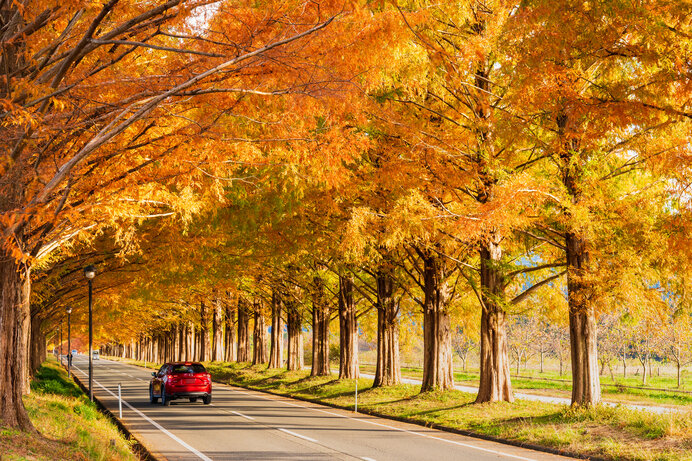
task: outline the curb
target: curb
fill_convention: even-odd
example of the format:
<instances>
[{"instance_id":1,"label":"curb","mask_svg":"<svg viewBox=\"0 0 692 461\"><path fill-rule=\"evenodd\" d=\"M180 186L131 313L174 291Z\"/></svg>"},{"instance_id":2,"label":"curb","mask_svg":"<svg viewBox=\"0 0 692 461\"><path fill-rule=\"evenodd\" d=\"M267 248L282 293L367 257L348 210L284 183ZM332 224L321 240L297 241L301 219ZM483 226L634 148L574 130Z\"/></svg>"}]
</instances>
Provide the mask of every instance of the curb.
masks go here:
<instances>
[{"instance_id":1,"label":"curb","mask_svg":"<svg viewBox=\"0 0 692 461\"><path fill-rule=\"evenodd\" d=\"M94 402L101 413L108 417L116 426L121 433L129 440L134 442L131 446L131 450L139 460L144 461L156 461L158 460L125 426L109 409L105 407L98 398L94 394ZM75 373L71 373L71 377L74 381L86 395L88 400L89 390Z\"/></svg>"}]
</instances>

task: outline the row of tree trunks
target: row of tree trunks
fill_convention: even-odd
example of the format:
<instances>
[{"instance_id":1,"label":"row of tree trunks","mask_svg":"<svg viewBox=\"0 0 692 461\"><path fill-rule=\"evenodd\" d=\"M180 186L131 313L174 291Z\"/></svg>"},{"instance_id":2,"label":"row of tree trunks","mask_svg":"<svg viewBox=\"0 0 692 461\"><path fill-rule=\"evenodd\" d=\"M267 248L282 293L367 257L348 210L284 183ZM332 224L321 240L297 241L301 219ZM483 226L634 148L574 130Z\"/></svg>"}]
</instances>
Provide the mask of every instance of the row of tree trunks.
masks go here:
<instances>
[{"instance_id":1,"label":"row of tree trunks","mask_svg":"<svg viewBox=\"0 0 692 461\"><path fill-rule=\"evenodd\" d=\"M277 291L272 292L271 311L271 315L272 323L271 328L270 349L269 368L281 368L283 365L283 328L281 314L281 300Z\"/></svg>"},{"instance_id":2,"label":"row of tree trunks","mask_svg":"<svg viewBox=\"0 0 692 461\"><path fill-rule=\"evenodd\" d=\"M357 314L353 296L353 282L352 278L345 276L339 276L339 292L338 303L340 335L340 356L339 379L358 379L359 375L358 358L358 333Z\"/></svg>"},{"instance_id":3,"label":"row of tree trunks","mask_svg":"<svg viewBox=\"0 0 692 461\"><path fill-rule=\"evenodd\" d=\"M436 389L444 390L454 388L451 335L450 319L447 306L450 296L450 289L445 279L444 265L440 262L440 257L430 250L425 249L418 252L423 260L423 279L424 299L423 308L424 348L423 375L421 392L430 391Z\"/></svg>"},{"instance_id":4,"label":"row of tree trunks","mask_svg":"<svg viewBox=\"0 0 692 461\"><path fill-rule=\"evenodd\" d=\"M300 311L293 301L287 300L285 304L287 320L287 332L288 336L287 351L287 371L301 370L304 364L303 353L302 324L302 317Z\"/></svg>"},{"instance_id":5,"label":"row of tree trunks","mask_svg":"<svg viewBox=\"0 0 692 461\"><path fill-rule=\"evenodd\" d=\"M315 277L313 281L312 305L312 325L313 329L312 336L312 357L311 376L326 376L330 375L329 362L329 343L328 339L330 315L329 308L324 291L324 283L321 278Z\"/></svg>"},{"instance_id":6,"label":"row of tree trunks","mask_svg":"<svg viewBox=\"0 0 692 461\"><path fill-rule=\"evenodd\" d=\"M249 362L250 358L249 354L250 350L249 325L250 314L248 305L246 300L241 297L238 301L238 320L237 325L238 329L237 346L237 362Z\"/></svg>"},{"instance_id":7,"label":"row of tree trunks","mask_svg":"<svg viewBox=\"0 0 692 461\"><path fill-rule=\"evenodd\" d=\"M377 305L377 348L376 369L373 387L387 386L400 384L401 380L399 346L399 335L398 317L399 305L394 296L395 282L390 270L384 267L379 269L376 275Z\"/></svg>"},{"instance_id":8,"label":"row of tree trunks","mask_svg":"<svg viewBox=\"0 0 692 461\"><path fill-rule=\"evenodd\" d=\"M267 336L267 329L262 311L261 304L258 302L255 303L254 318L254 329L253 336L254 340L253 357L252 364L255 365L268 363Z\"/></svg>"}]
</instances>

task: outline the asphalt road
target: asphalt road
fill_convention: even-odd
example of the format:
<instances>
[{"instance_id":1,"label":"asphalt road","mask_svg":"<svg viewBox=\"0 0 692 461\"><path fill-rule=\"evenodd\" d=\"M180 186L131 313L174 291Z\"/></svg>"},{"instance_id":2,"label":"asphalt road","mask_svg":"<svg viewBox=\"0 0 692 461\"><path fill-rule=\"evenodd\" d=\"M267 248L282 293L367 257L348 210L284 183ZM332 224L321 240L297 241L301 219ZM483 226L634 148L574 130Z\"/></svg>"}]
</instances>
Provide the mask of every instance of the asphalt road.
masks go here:
<instances>
[{"instance_id":1,"label":"asphalt road","mask_svg":"<svg viewBox=\"0 0 692 461\"><path fill-rule=\"evenodd\" d=\"M214 383L212 404L192 403L186 400L174 400L169 407L149 404L148 389L151 371L117 362L102 359L94 361L94 394L114 415L118 415L118 384L121 383L122 405L122 422L153 455L162 460L360 460L368 461L447 460L489 461L494 460L563 460L567 458L463 436L318 405ZM73 360L73 371L88 386L88 357L80 355Z\"/></svg>"}]
</instances>

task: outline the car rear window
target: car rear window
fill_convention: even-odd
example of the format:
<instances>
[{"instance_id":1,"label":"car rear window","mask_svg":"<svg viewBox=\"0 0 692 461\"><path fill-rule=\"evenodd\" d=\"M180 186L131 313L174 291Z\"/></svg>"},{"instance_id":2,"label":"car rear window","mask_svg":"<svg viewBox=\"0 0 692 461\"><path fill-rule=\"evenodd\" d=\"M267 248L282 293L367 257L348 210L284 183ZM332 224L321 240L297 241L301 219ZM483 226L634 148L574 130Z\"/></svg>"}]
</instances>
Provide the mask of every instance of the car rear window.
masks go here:
<instances>
[{"instance_id":1,"label":"car rear window","mask_svg":"<svg viewBox=\"0 0 692 461\"><path fill-rule=\"evenodd\" d=\"M175 374L190 373L205 373L206 371L203 365L199 364L193 364L189 365L183 364L172 365L171 373Z\"/></svg>"}]
</instances>

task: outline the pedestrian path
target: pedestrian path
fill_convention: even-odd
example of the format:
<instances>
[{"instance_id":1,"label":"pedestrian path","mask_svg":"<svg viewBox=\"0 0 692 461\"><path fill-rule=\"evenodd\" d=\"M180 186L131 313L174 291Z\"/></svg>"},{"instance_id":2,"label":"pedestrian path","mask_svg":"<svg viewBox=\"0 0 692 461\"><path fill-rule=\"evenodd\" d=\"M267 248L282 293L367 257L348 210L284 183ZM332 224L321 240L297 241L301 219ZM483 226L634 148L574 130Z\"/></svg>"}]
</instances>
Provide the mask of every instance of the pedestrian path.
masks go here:
<instances>
[{"instance_id":1,"label":"pedestrian path","mask_svg":"<svg viewBox=\"0 0 692 461\"><path fill-rule=\"evenodd\" d=\"M688 411L684 408L680 408L657 406L643 405L603 401L602 404L611 407L618 407L651 412L659 414L682 412ZM514 395L516 399L566 405L571 405L571 400L567 398L546 396L533 394L515 392ZM455 385L455 389L464 392L476 394L478 391L478 387L463 385ZM409 378L402 378L401 382L406 384L421 385L421 380ZM359 376L370 379L374 379L374 375L362 373Z\"/></svg>"}]
</instances>

